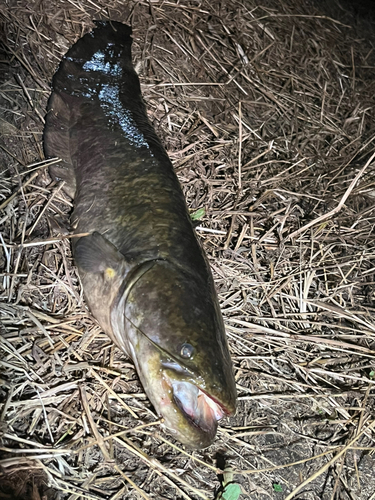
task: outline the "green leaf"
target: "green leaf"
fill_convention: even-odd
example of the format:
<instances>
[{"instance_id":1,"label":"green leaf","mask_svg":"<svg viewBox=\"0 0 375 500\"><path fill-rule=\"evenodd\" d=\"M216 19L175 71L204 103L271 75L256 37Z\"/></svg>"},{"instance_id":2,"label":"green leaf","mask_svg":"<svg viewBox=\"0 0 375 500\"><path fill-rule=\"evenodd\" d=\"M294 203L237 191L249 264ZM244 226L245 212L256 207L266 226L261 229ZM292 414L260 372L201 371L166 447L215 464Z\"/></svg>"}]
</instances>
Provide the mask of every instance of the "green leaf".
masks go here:
<instances>
[{"instance_id":1,"label":"green leaf","mask_svg":"<svg viewBox=\"0 0 375 500\"><path fill-rule=\"evenodd\" d=\"M280 484L274 483L273 486L274 491L277 492L282 492L282 486Z\"/></svg>"},{"instance_id":2,"label":"green leaf","mask_svg":"<svg viewBox=\"0 0 375 500\"><path fill-rule=\"evenodd\" d=\"M369 376L371 379L374 378L375 375L375 371L372 370L369 374Z\"/></svg>"},{"instance_id":3,"label":"green leaf","mask_svg":"<svg viewBox=\"0 0 375 500\"><path fill-rule=\"evenodd\" d=\"M192 220L200 220L205 214L205 208L201 208L190 214Z\"/></svg>"},{"instance_id":4,"label":"green leaf","mask_svg":"<svg viewBox=\"0 0 375 500\"><path fill-rule=\"evenodd\" d=\"M241 494L241 489L239 485L239 484L234 483L230 483L229 485L228 483L224 490L221 498L224 500L237 500Z\"/></svg>"}]
</instances>

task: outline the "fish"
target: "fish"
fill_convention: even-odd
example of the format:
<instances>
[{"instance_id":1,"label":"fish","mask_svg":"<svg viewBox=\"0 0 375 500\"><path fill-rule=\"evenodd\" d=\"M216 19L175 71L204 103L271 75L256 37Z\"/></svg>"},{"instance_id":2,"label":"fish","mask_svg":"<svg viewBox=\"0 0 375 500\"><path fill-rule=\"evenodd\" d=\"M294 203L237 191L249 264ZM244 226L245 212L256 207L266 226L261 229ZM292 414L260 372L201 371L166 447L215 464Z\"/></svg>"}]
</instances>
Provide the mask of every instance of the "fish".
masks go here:
<instances>
[{"instance_id":1,"label":"fish","mask_svg":"<svg viewBox=\"0 0 375 500\"><path fill-rule=\"evenodd\" d=\"M71 226L76 238L72 238L73 256L81 281L86 303L103 330L119 348L132 359L145 392L169 433L187 448L202 449L211 445L215 438L219 419L235 414L237 397L233 368L217 294L208 260L197 238L180 184L166 151L149 121L141 92L139 78L133 67L131 51L132 28L116 21L95 21L95 28L76 42L64 56L52 80L52 92L48 102L44 134L44 147L46 158L58 157L62 160L49 168L52 179L65 182L62 187L73 200Z\"/></svg>"}]
</instances>

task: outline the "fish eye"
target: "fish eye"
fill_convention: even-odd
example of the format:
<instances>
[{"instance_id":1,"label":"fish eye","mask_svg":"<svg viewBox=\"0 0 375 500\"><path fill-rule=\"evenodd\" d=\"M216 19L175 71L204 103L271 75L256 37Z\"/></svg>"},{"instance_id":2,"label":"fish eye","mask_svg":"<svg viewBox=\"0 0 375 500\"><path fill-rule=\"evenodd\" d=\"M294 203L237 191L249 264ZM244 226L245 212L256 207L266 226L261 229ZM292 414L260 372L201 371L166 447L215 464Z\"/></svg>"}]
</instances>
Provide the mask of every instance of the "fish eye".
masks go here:
<instances>
[{"instance_id":1,"label":"fish eye","mask_svg":"<svg viewBox=\"0 0 375 500\"><path fill-rule=\"evenodd\" d=\"M192 357L194 353L194 347L188 343L184 343L181 347L180 354L182 358L188 359Z\"/></svg>"}]
</instances>

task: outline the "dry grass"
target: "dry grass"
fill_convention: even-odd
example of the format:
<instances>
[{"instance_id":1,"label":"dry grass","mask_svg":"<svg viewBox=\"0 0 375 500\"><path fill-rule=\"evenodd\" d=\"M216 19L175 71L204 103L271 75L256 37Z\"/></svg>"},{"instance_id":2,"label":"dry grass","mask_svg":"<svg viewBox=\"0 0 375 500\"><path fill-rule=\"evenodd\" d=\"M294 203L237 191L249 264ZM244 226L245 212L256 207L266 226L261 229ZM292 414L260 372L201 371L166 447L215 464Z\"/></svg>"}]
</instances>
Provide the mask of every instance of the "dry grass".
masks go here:
<instances>
[{"instance_id":1,"label":"dry grass","mask_svg":"<svg viewBox=\"0 0 375 500\"><path fill-rule=\"evenodd\" d=\"M1 132L0 225L1 399L0 498L51 499L214 498L220 470L230 463L244 492L253 500L278 499L375 499L374 450L375 319L374 315L375 133L375 43L370 27L372 11L355 18L349 4L336 2L328 9L324 2L276 1L180 1L62 0L58 2L9 0L2 5L3 54L0 58L0 126ZM108 17L134 25L134 56L152 122L168 149L192 210L206 208L197 229L211 262L223 310L238 383L239 405L237 417L222 423L216 444L204 452L186 452L159 429L159 422L140 385L132 364L104 335L86 308L70 252L69 219L72 204L49 177L42 150L43 119L52 74L67 48L92 26L91 20Z\"/></svg>"}]
</instances>

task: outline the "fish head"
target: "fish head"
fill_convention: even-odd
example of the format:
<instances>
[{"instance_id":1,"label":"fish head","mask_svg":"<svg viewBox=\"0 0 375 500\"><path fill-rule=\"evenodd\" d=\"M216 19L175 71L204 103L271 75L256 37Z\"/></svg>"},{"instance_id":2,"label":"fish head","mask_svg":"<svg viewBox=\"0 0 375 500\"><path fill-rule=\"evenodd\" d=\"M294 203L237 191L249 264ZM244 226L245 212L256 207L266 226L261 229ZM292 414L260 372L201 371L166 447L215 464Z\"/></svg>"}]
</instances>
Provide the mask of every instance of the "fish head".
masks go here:
<instances>
[{"instance_id":1,"label":"fish head","mask_svg":"<svg viewBox=\"0 0 375 500\"><path fill-rule=\"evenodd\" d=\"M118 344L127 345L126 349L136 365L137 371L146 393L158 414L163 420L163 424L176 439L189 448L202 449L210 445L215 438L218 422L223 416L235 414L236 394L234 376L222 318L213 282L204 281L165 261L156 261L153 265L134 282L112 313L112 325L115 338Z\"/></svg>"}]
</instances>

